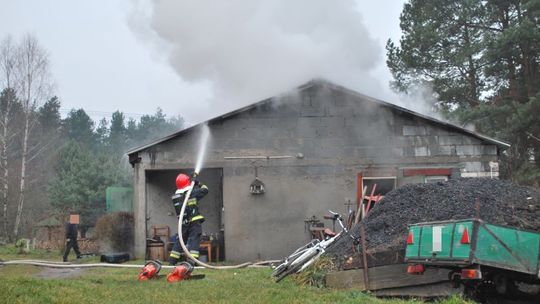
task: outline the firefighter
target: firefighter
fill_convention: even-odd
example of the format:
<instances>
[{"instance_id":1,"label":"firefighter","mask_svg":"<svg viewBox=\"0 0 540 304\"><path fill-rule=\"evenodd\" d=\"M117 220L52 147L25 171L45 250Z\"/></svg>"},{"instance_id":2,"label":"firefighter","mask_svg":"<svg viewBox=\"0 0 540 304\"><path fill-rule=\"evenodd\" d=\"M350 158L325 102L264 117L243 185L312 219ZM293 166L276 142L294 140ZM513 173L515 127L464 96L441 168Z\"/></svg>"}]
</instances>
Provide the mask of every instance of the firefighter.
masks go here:
<instances>
[{"instance_id":1,"label":"firefighter","mask_svg":"<svg viewBox=\"0 0 540 304\"><path fill-rule=\"evenodd\" d=\"M196 173L193 177L194 187L186 204L182 225L182 236L186 246L192 256L198 259L199 253L200 240L202 232L202 224L205 219L199 212L198 202L208 193L208 187L199 183ZM179 174L176 179L176 191L172 198L172 200L177 216L179 216L185 197L191 186L191 181L189 176L185 174ZM170 265L175 265L183 257L183 253L178 236L175 240L172 250L169 257L169 261Z\"/></svg>"},{"instance_id":2,"label":"firefighter","mask_svg":"<svg viewBox=\"0 0 540 304\"><path fill-rule=\"evenodd\" d=\"M67 258L72 247L76 253L77 259L81 259L81 254L79 250L78 241L77 243L79 216L77 215L70 215L70 220L65 225L65 229L66 245L63 257L63 262L67 262Z\"/></svg>"}]
</instances>

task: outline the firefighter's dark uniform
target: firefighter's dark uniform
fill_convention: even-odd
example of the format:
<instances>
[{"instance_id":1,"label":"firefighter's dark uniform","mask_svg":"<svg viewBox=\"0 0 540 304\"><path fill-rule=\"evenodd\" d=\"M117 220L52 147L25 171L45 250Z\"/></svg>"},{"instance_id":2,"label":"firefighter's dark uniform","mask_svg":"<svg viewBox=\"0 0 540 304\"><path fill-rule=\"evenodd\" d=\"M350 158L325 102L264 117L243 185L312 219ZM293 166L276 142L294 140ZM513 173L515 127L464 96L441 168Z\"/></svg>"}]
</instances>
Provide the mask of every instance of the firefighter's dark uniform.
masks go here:
<instances>
[{"instance_id":1,"label":"firefighter's dark uniform","mask_svg":"<svg viewBox=\"0 0 540 304\"><path fill-rule=\"evenodd\" d=\"M209 191L207 186L196 183L186 204L182 226L182 236L186 246L192 256L198 259L199 255L200 240L202 232L202 224L205 219L199 212L198 203ZM180 244L178 236L177 237L169 257L169 264L174 265L180 260L183 255L183 251ZM180 193L178 189L172 197L173 204L178 217L187 192L183 193Z\"/></svg>"},{"instance_id":2,"label":"firefighter's dark uniform","mask_svg":"<svg viewBox=\"0 0 540 304\"><path fill-rule=\"evenodd\" d=\"M76 254L77 258L81 258L81 253L80 253L77 241L78 229L78 225L76 224L66 223L65 227L66 245L65 251L63 257L63 261L67 263L67 258L71 249L72 248L73 248Z\"/></svg>"}]
</instances>

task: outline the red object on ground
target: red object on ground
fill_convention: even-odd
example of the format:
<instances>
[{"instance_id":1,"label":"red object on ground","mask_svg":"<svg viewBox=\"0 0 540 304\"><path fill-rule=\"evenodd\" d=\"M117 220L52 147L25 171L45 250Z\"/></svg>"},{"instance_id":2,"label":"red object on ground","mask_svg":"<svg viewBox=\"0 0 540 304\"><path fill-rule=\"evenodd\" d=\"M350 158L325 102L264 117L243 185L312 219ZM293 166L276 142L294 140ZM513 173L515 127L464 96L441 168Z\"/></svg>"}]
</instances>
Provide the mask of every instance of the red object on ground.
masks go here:
<instances>
[{"instance_id":1,"label":"red object on ground","mask_svg":"<svg viewBox=\"0 0 540 304\"><path fill-rule=\"evenodd\" d=\"M193 270L193 266L191 264L187 263L184 262L174 268L167 276L167 281L170 282L178 282L187 279L189 279Z\"/></svg>"},{"instance_id":2,"label":"red object on ground","mask_svg":"<svg viewBox=\"0 0 540 304\"><path fill-rule=\"evenodd\" d=\"M460 243L463 244L470 244L470 238L468 230L468 228L466 227L463 233Z\"/></svg>"},{"instance_id":3,"label":"red object on ground","mask_svg":"<svg viewBox=\"0 0 540 304\"><path fill-rule=\"evenodd\" d=\"M161 264L157 261L148 261L150 262L146 263L144 267L142 268L138 278L139 281L146 281L155 277L159 272L161 268Z\"/></svg>"}]
</instances>

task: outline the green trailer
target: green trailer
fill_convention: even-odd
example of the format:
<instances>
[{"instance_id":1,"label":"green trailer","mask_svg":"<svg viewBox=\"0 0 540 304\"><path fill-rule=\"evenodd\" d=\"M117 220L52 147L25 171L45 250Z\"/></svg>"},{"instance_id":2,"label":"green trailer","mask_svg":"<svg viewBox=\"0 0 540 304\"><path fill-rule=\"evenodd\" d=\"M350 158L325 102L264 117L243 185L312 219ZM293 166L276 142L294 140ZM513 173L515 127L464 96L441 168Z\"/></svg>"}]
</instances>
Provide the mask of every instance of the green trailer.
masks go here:
<instances>
[{"instance_id":1,"label":"green trailer","mask_svg":"<svg viewBox=\"0 0 540 304\"><path fill-rule=\"evenodd\" d=\"M449 269L449 278L457 287L460 283L468 286L491 285L500 293L507 293L518 282L533 284L540 284L540 233L522 230L510 227L490 224L478 219L458 220L421 223L409 225L405 261L409 264L408 272L412 274L420 274L428 267L437 267Z\"/></svg>"}]
</instances>

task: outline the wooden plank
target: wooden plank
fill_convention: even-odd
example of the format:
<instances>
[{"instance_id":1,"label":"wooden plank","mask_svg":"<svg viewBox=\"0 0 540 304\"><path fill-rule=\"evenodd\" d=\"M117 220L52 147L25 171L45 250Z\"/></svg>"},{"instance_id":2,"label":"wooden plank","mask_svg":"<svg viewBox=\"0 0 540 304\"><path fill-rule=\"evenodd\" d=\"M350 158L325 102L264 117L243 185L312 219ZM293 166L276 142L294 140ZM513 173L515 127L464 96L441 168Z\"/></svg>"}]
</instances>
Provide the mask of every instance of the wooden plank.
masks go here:
<instances>
[{"instance_id":1,"label":"wooden plank","mask_svg":"<svg viewBox=\"0 0 540 304\"><path fill-rule=\"evenodd\" d=\"M407 264L396 264L394 265L388 265L369 268L368 272L369 276L369 284L370 290L376 290L409 286L424 284L429 284L439 282L448 281L448 270L430 268L422 275L412 275L407 273ZM350 270L328 273L326 276L326 285L333 288L346 289L351 288L359 290L367 290L364 281L364 276L363 269Z\"/></svg>"},{"instance_id":2,"label":"wooden plank","mask_svg":"<svg viewBox=\"0 0 540 304\"><path fill-rule=\"evenodd\" d=\"M436 297L448 297L454 295L459 294L463 292L463 288L453 288L449 282L439 282L437 283L422 285L409 286L403 287L386 289L375 291L373 291L373 295L377 296L388 297L394 297L398 296L403 297L419 297L423 298Z\"/></svg>"}]
</instances>

